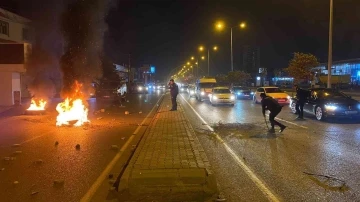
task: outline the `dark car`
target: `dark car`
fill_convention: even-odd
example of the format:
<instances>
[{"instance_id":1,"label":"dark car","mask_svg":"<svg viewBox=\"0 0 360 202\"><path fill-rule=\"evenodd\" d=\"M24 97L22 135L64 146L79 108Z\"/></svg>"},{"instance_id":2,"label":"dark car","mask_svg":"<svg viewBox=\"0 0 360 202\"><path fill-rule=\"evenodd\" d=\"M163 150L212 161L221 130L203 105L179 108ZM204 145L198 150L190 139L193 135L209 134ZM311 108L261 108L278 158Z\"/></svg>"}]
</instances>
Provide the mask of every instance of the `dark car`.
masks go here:
<instances>
[{"instance_id":1,"label":"dark car","mask_svg":"<svg viewBox=\"0 0 360 202\"><path fill-rule=\"evenodd\" d=\"M120 82L116 81L103 81L98 85L96 87L96 92L95 94L97 99L109 99L111 100L117 98L117 88L120 84Z\"/></svg>"},{"instance_id":2,"label":"dark car","mask_svg":"<svg viewBox=\"0 0 360 202\"><path fill-rule=\"evenodd\" d=\"M236 97L236 99L252 99L254 93L248 88L247 87L237 86L233 86L231 90L231 91Z\"/></svg>"},{"instance_id":3,"label":"dark car","mask_svg":"<svg viewBox=\"0 0 360 202\"><path fill-rule=\"evenodd\" d=\"M357 101L339 91L334 89L320 88L313 88L309 90L309 96L306 100L304 107L304 112L315 115L317 120L323 120L327 118L333 117L356 118L360 117L360 102ZM295 96L290 101L290 107L293 113L296 113L295 105L297 100Z\"/></svg>"}]
</instances>

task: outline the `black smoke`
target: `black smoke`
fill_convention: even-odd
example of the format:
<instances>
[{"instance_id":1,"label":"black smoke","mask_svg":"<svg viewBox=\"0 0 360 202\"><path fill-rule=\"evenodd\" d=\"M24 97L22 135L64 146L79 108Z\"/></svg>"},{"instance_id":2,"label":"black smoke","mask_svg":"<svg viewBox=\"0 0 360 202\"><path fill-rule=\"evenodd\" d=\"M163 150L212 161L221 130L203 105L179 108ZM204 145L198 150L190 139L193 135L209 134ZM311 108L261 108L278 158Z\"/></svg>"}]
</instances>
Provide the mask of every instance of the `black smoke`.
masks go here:
<instances>
[{"instance_id":1,"label":"black smoke","mask_svg":"<svg viewBox=\"0 0 360 202\"><path fill-rule=\"evenodd\" d=\"M82 92L88 96L92 88L91 84L93 81L102 77L102 70L101 57L103 53L103 37L107 27L104 20L111 2L110 0L76 0L70 2L65 8L65 9L61 16L61 29L65 42L65 52L61 59L60 65L61 67L63 81L63 85L61 94L63 98L70 96L81 96L79 95L74 95L73 87L76 81L82 83Z\"/></svg>"}]
</instances>

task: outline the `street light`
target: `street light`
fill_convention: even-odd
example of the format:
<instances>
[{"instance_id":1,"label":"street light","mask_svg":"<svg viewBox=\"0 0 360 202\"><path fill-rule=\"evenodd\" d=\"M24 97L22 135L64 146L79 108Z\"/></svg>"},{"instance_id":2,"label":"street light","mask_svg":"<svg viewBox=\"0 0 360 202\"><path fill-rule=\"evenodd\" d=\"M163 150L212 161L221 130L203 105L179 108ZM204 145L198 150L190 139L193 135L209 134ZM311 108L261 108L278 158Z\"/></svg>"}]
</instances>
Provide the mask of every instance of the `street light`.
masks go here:
<instances>
[{"instance_id":1,"label":"street light","mask_svg":"<svg viewBox=\"0 0 360 202\"><path fill-rule=\"evenodd\" d=\"M208 61L208 77L210 75L209 72L210 71L209 64L209 60L210 56L209 51L210 51L208 47L207 49L208 55L207 59ZM202 47L201 45L199 48L200 51L203 51L204 49L203 45ZM214 51L217 51L218 49L217 45L216 47L215 45L213 48ZM202 58L203 59L205 59L204 55Z\"/></svg>"},{"instance_id":2,"label":"street light","mask_svg":"<svg viewBox=\"0 0 360 202\"><path fill-rule=\"evenodd\" d=\"M231 48L231 71L234 71L233 64L233 44L232 29L239 26L241 28L239 29L244 29L246 27L246 23L244 22L243 22L238 25L231 27L230 26L231 36L230 42ZM222 30L223 30L225 26L224 27L224 23L220 22L217 22L216 25L216 29L221 31Z\"/></svg>"}]
</instances>

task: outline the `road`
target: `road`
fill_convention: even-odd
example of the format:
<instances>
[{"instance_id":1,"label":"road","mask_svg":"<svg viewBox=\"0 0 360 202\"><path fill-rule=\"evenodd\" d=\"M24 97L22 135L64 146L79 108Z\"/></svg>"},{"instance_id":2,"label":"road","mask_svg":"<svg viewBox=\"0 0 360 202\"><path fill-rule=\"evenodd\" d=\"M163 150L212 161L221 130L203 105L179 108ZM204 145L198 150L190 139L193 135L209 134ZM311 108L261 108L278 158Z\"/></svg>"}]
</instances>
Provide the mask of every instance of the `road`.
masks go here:
<instances>
[{"instance_id":1,"label":"road","mask_svg":"<svg viewBox=\"0 0 360 202\"><path fill-rule=\"evenodd\" d=\"M55 126L57 113L54 106L61 100L54 100L51 104L46 115L25 115L9 116L10 112L3 113L0 119L1 132L0 137L0 191L1 201L79 201L88 191L93 184L117 153L116 147L121 148L127 140L139 126L162 95L162 93L155 93L151 94L134 94L128 96L129 102L124 102L123 106L106 101L99 102L94 99L89 99L89 118L91 122L89 126L75 127L68 126L60 127ZM75 148L78 143L80 147L80 151ZM125 111L129 111L130 115L125 115ZM115 179L120 173L114 173ZM105 108L104 112L98 111Z\"/></svg>"},{"instance_id":2,"label":"road","mask_svg":"<svg viewBox=\"0 0 360 202\"><path fill-rule=\"evenodd\" d=\"M237 100L235 106L211 106L207 101L199 102L193 98L189 99L187 93L178 97L180 102L197 133L200 140L215 171L221 195L229 201L322 201L358 201L360 197L360 172L359 168L360 164L360 134L359 121L351 120L338 120L326 122L317 121L313 116L305 116L305 120L295 120L296 116L290 112L289 107L284 107L278 117L281 122L288 126L282 134L276 133L275 135L267 134L267 129L261 111L261 106L253 103L249 100Z\"/></svg>"}]
</instances>

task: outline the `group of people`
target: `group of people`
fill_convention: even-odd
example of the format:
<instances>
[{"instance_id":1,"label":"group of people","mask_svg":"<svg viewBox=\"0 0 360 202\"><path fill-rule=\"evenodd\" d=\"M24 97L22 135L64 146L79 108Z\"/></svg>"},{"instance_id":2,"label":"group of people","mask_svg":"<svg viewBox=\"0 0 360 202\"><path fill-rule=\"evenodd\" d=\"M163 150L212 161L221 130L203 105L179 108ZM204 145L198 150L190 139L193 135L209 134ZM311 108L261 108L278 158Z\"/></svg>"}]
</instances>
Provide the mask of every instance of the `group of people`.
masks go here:
<instances>
[{"instance_id":1,"label":"group of people","mask_svg":"<svg viewBox=\"0 0 360 202\"><path fill-rule=\"evenodd\" d=\"M269 118L269 120L271 127L268 132L273 133L275 132L275 125L279 126L280 128L279 133L283 132L285 130L286 126L279 122L275 120L276 116L281 112L283 106L279 104L276 100L271 97L267 96L265 93L261 93L260 96L262 98L261 102L262 106L262 112L264 119L265 117L265 112L266 110L270 111ZM298 115L297 119L303 119L303 108L306 100L309 94L309 92L300 88L299 87L298 85L294 85L296 92L297 101L296 106L296 111ZM172 103L172 107L170 111L176 111L177 109L177 105L176 98L179 92L178 86L174 81L173 79L170 79L169 84L171 99Z\"/></svg>"}]
</instances>

